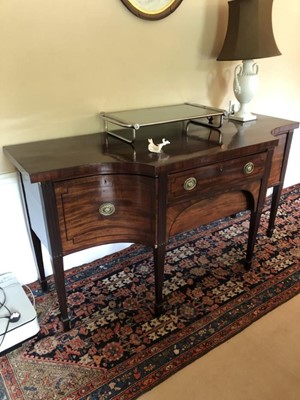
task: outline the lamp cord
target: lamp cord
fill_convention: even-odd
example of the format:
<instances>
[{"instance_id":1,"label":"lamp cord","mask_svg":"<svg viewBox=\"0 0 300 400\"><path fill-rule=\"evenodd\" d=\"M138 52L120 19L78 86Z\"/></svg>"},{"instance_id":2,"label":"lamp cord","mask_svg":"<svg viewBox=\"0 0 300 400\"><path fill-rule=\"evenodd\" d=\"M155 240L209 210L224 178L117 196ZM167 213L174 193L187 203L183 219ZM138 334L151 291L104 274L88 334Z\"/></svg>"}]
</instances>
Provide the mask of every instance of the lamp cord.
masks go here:
<instances>
[{"instance_id":1,"label":"lamp cord","mask_svg":"<svg viewBox=\"0 0 300 400\"><path fill-rule=\"evenodd\" d=\"M1 316L0 318L2 319L7 318L7 323L0 342L0 348L5 338L6 334L8 330L9 325L11 316L12 314L11 312L5 304L6 300L6 294L3 288L0 285L0 289L3 295L3 299L0 303L0 311L3 307L4 308L8 311L9 315L7 316Z\"/></svg>"}]
</instances>

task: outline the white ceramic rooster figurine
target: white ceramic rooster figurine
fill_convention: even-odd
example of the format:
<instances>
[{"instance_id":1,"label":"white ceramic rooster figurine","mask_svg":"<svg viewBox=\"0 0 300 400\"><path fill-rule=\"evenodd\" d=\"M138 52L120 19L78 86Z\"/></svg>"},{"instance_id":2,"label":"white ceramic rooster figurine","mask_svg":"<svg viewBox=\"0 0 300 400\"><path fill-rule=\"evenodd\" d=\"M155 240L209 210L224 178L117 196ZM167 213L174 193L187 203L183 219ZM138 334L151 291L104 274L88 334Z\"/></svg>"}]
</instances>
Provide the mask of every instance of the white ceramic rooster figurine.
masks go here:
<instances>
[{"instance_id":1,"label":"white ceramic rooster figurine","mask_svg":"<svg viewBox=\"0 0 300 400\"><path fill-rule=\"evenodd\" d=\"M163 138L161 143L157 145L155 144L154 143L152 139L148 139L149 144L148 146L148 150L151 152L157 153L161 153L161 151L162 147L168 144L170 144L170 142L164 138Z\"/></svg>"}]
</instances>

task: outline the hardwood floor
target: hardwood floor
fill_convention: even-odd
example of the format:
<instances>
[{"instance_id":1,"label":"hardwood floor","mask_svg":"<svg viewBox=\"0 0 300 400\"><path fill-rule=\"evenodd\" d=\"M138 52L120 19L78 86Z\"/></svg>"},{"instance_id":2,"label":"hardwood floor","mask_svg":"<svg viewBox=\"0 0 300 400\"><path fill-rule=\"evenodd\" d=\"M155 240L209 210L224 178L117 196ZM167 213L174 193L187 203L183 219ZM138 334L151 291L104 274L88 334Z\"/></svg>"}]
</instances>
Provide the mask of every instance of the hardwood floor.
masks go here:
<instances>
[{"instance_id":1,"label":"hardwood floor","mask_svg":"<svg viewBox=\"0 0 300 400\"><path fill-rule=\"evenodd\" d=\"M149 392L141 396L138 400L287 400L300 400L300 294L286 303L271 312L231 339L188 366Z\"/></svg>"}]
</instances>

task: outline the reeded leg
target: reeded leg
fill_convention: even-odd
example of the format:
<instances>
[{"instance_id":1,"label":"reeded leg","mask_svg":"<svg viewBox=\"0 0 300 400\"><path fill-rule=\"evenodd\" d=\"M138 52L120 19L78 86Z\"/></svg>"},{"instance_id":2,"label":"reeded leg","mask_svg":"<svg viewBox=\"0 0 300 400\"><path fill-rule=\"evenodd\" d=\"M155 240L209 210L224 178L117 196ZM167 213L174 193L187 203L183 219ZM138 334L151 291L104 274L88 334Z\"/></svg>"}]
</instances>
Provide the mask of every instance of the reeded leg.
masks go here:
<instances>
[{"instance_id":1,"label":"reeded leg","mask_svg":"<svg viewBox=\"0 0 300 400\"><path fill-rule=\"evenodd\" d=\"M165 244L155 247L153 252L154 256L155 281L155 312L156 316L158 316L162 313L163 309L163 292L164 270L165 254L166 248Z\"/></svg>"}]
</instances>

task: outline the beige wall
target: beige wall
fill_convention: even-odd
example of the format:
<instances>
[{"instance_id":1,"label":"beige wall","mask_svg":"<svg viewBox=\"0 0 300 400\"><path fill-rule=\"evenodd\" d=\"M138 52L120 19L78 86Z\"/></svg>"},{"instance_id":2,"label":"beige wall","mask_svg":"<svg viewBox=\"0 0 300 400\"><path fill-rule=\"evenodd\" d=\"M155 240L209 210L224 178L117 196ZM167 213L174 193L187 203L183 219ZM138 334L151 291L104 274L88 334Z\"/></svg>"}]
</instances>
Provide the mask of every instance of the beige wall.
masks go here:
<instances>
[{"instance_id":1,"label":"beige wall","mask_svg":"<svg viewBox=\"0 0 300 400\"><path fill-rule=\"evenodd\" d=\"M119 0L0 0L0 146L10 144L99 131L101 127L97 114L101 111L192 101L225 108L232 97L232 73L235 63L216 62L215 59L221 47L227 24L227 0L184 0L175 13L163 20L150 22L139 19L130 13ZM273 17L274 30L277 43L283 55L275 58L260 60L260 90L252 105L253 111L300 121L300 76L299 72L300 48L297 31L300 19L299 0L282 1L274 0ZM289 171L294 181L299 182L300 176L295 175L296 170L300 171L299 161L296 152L300 142L295 140ZM0 152L0 174L14 169Z\"/></svg>"}]
</instances>

